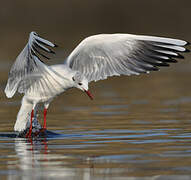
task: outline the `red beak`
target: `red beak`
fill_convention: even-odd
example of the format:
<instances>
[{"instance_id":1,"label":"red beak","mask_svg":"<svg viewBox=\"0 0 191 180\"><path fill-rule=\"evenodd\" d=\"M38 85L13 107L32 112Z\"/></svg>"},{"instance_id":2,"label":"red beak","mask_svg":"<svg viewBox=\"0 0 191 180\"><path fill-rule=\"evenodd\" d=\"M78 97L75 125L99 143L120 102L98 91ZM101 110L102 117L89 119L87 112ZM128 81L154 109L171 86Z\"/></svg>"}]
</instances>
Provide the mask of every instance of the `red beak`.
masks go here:
<instances>
[{"instance_id":1,"label":"red beak","mask_svg":"<svg viewBox=\"0 0 191 180\"><path fill-rule=\"evenodd\" d=\"M93 97L91 93L89 92L91 91L86 90L88 91L84 90L84 92L88 95L91 100L93 100Z\"/></svg>"}]
</instances>

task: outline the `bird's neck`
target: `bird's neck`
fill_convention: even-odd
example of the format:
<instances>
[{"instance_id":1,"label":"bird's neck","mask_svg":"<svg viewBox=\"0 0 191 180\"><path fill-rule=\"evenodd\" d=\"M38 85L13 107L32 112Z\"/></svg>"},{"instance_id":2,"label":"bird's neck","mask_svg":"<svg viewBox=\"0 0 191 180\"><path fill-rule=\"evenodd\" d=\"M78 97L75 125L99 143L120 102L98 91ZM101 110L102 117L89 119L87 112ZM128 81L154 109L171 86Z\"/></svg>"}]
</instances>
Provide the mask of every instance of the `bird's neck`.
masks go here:
<instances>
[{"instance_id":1,"label":"bird's neck","mask_svg":"<svg viewBox=\"0 0 191 180\"><path fill-rule=\"evenodd\" d=\"M76 72L71 69L67 66L63 64L59 64L57 65L53 65L49 67L54 71L54 72L56 75L57 76L62 80L63 87L66 91L69 87L70 88L74 87L74 83L72 79L72 78L75 74Z\"/></svg>"}]
</instances>

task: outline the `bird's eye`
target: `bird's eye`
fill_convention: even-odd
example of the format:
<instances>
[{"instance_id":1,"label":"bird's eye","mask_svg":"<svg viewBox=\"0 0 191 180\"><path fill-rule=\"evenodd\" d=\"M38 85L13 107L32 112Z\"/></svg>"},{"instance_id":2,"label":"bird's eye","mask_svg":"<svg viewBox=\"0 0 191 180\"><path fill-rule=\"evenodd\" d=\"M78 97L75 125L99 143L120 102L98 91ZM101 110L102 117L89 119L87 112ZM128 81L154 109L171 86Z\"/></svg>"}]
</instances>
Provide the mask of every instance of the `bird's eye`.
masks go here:
<instances>
[{"instance_id":1,"label":"bird's eye","mask_svg":"<svg viewBox=\"0 0 191 180\"><path fill-rule=\"evenodd\" d=\"M77 84L81 86L82 84L83 83L79 83Z\"/></svg>"},{"instance_id":2,"label":"bird's eye","mask_svg":"<svg viewBox=\"0 0 191 180\"><path fill-rule=\"evenodd\" d=\"M72 80L75 81L74 77L72 77Z\"/></svg>"}]
</instances>

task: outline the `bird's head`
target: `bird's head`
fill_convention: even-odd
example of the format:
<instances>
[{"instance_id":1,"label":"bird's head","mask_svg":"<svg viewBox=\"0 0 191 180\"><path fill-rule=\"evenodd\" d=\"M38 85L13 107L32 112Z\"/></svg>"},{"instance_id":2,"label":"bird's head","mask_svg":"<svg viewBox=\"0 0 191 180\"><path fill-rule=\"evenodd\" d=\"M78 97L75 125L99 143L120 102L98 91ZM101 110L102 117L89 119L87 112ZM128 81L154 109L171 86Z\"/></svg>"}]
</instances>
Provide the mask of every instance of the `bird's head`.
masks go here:
<instances>
[{"instance_id":1,"label":"bird's head","mask_svg":"<svg viewBox=\"0 0 191 180\"><path fill-rule=\"evenodd\" d=\"M72 77L73 83L74 81L74 86L79 89L86 93L90 98L92 100L93 100L93 96L92 95L88 89L89 89L88 86L88 81L83 75L78 72Z\"/></svg>"}]
</instances>

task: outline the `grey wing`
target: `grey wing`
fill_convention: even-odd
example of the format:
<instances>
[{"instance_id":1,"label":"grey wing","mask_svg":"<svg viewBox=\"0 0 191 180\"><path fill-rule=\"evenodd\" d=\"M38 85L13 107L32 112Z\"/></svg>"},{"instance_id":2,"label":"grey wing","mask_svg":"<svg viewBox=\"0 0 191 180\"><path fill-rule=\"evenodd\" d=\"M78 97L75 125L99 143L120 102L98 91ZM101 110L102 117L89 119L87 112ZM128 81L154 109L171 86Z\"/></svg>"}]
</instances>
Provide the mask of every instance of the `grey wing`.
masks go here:
<instances>
[{"instance_id":1,"label":"grey wing","mask_svg":"<svg viewBox=\"0 0 191 180\"><path fill-rule=\"evenodd\" d=\"M67 77L65 77L60 73L57 72L52 66L48 66L43 63L40 61L36 61L36 63L38 66L38 70L32 73L21 80L18 85L18 92L21 93L27 94L29 96L33 98L33 100L37 99L37 100L41 99L41 100L45 99L49 99L60 93L64 91L64 83L68 81ZM66 70L64 66L59 67L64 69L63 70L63 71L67 71ZM71 71L69 68L67 69ZM69 72L67 73L72 73L70 72ZM36 56L34 59L35 60Z\"/></svg>"},{"instance_id":2,"label":"grey wing","mask_svg":"<svg viewBox=\"0 0 191 180\"><path fill-rule=\"evenodd\" d=\"M157 70L159 66L168 66L172 62L178 62L173 58L182 58L184 57L178 53L189 51L184 47L187 45L187 41L176 39L166 38L150 36L146 36L126 34L102 34L100 35L91 36L82 41L74 50L67 59L66 62L67 65L74 70L80 71L89 81L96 81L100 80L105 79L110 76L129 75L144 73Z\"/></svg>"},{"instance_id":3,"label":"grey wing","mask_svg":"<svg viewBox=\"0 0 191 180\"><path fill-rule=\"evenodd\" d=\"M55 47L56 45L47 40L44 39L40 37L37 33L31 31L28 42L22 51L16 59L16 60L12 66L10 71L9 74L8 81L6 86L5 91L7 97L12 97L18 89L19 83L21 87L21 81L27 77L31 77L30 76L32 73L39 72L41 69L38 62L41 61L42 63L42 57L49 59L44 53L44 52L51 53L55 53L50 49L47 47ZM22 87L19 88L23 89L26 89L28 86L23 83L22 82Z\"/></svg>"}]
</instances>

